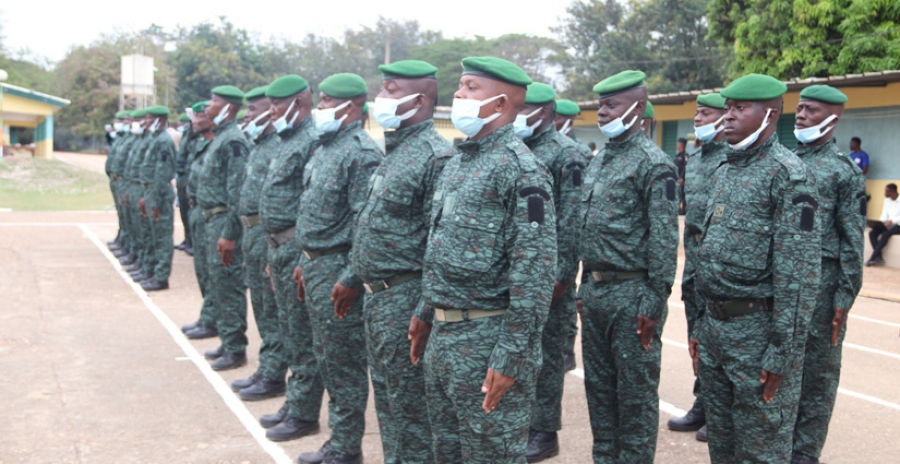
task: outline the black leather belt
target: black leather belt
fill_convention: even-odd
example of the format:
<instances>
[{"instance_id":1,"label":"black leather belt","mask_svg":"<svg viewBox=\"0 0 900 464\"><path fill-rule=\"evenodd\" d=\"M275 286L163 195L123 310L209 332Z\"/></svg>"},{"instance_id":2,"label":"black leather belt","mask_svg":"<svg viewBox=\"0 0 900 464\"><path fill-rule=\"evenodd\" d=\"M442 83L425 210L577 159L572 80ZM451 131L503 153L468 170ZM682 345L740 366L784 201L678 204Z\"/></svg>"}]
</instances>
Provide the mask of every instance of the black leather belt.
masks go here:
<instances>
[{"instance_id":1,"label":"black leather belt","mask_svg":"<svg viewBox=\"0 0 900 464\"><path fill-rule=\"evenodd\" d=\"M422 272L409 272L390 279L384 280L380 282L368 283L364 283L364 286L368 294L374 294L382 291L394 286L399 285L408 281L421 277Z\"/></svg>"},{"instance_id":2,"label":"black leather belt","mask_svg":"<svg viewBox=\"0 0 900 464\"><path fill-rule=\"evenodd\" d=\"M586 271L594 281L599 282L628 280L648 277L648 272L646 271Z\"/></svg>"},{"instance_id":3,"label":"black leather belt","mask_svg":"<svg viewBox=\"0 0 900 464\"><path fill-rule=\"evenodd\" d=\"M303 253L306 258L311 261L316 259L320 257L343 252L351 249L351 245L341 245L333 247L319 250L314 250L304 249Z\"/></svg>"},{"instance_id":4,"label":"black leather belt","mask_svg":"<svg viewBox=\"0 0 900 464\"><path fill-rule=\"evenodd\" d=\"M241 222L245 227L250 228L261 224L261 220L260 215L256 214L254 215L248 215L240 217Z\"/></svg>"},{"instance_id":5,"label":"black leather belt","mask_svg":"<svg viewBox=\"0 0 900 464\"><path fill-rule=\"evenodd\" d=\"M751 299L715 300L707 300L707 308L711 317L717 320L723 321L733 317L741 316L763 311L772 311L774 307L774 299L770 296L769 298Z\"/></svg>"},{"instance_id":6,"label":"black leather belt","mask_svg":"<svg viewBox=\"0 0 900 464\"><path fill-rule=\"evenodd\" d=\"M274 248L277 248L291 240L295 237L296 230L295 226L280 232L268 234L265 239L268 244Z\"/></svg>"}]
</instances>

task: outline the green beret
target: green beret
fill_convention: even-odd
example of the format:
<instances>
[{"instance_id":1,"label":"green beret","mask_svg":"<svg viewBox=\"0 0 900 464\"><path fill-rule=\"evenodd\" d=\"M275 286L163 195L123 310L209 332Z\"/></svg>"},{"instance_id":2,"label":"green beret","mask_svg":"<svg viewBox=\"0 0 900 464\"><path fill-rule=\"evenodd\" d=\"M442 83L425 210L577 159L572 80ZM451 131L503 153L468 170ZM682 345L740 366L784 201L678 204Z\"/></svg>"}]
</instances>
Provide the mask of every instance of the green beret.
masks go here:
<instances>
[{"instance_id":1,"label":"green beret","mask_svg":"<svg viewBox=\"0 0 900 464\"><path fill-rule=\"evenodd\" d=\"M209 101L202 101L195 103L192 107L192 111L195 113L199 113L205 111L205 108L209 105Z\"/></svg>"},{"instance_id":2,"label":"green beret","mask_svg":"<svg viewBox=\"0 0 900 464\"><path fill-rule=\"evenodd\" d=\"M698 95L697 100L697 104L701 106L705 106L718 109L724 109L725 105L725 98L718 93L707 93L705 94Z\"/></svg>"},{"instance_id":3,"label":"green beret","mask_svg":"<svg viewBox=\"0 0 900 464\"><path fill-rule=\"evenodd\" d=\"M651 102L647 101L646 104L645 110L643 116L643 118L653 118L655 115L655 111L653 106Z\"/></svg>"},{"instance_id":4,"label":"green beret","mask_svg":"<svg viewBox=\"0 0 900 464\"><path fill-rule=\"evenodd\" d=\"M438 68L426 62L417 60L406 60L384 65L379 65L379 69L383 74L385 79L398 77L401 78L430 78L434 79Z\"/></svg>"},{"instance_id":5,"label":"green beret","mask_svg":"<svg viewBox=\"0 0 900 464\"><path fill-rule=\"evenodd\" d=\"M534 81L518 66L511 62L499 58L491 57L469 57L462 60L463 74L473 74L482 76L516 85L526 87Z\"/></svg>"},{"instance_id":6,"label":"green beret","mask_svg":"<svg viewBox=\"0 0 900 464\"><path fill-rule=\"evenodd\" d=\"M147 109L139 109L132 112L132 117L135 118L142 118L148 114Z\"/></svg>"},{"instance_id":7,"label":"green beret","mask_svg":"<svg viewBox=\"0 0 900 464\"><path fill-rule=\"evenodd\" d=\"M246 115L247 110L245 109L243 109L239 111L236 116L236 119L239 120L243 119Z\"/></svg>"},{"instance_id":8,"label":"green beret","mask_svg":"<svg viewBox=\"0 0 900 464\"><path fill-rule=\"evenodd\" d=\"M781 81L773 77L759 74L751 73L735 80L721 91L721 96L727 99L747 101L756 101L767 100L782 96L787 90L787 86Z\"/></svg>"},{"instance_id":9,"label":"green beret","mask_svg":"<svg viewBox=\"0 0 900 464\"><path fill-rule=\"evenodd\" d=\"M131 116L130 112L126 111L120 111L115 114L115 119L123 119L127 118Z\"/></svg>"},{"instance_id":10,"label":"green beret","mask_svg":"<svg viewBox=\"0 0 900 464\"><path fill-rule=\"evenodd\" d=\"M813 85L803 89L800 94L800 99L808 99L817 100L822 102L831 104L842 105L847 102L848 98L843 92L833 87L826 85Z\"/></svg>"},{"instance_id":11,"label":"green beret","mask_svg":"<svg viewBox=\"0 0 900 464\"><path fill-rule=\"evenodd\" d=\"M179 117L179 121L184 122L190 122L190 118L185 114L181 114Z\"/></svg>"},{"instance_id":12,"label":"green beret","mask_svg":"<svg viewBox=\"0 0 900 464\"><path fill-rule=\"evenodd\" d=\"M593 92L598 94L600 98L611 96L645 84L646 75L643 71L626 70L607 78L596 84L593 88Z\"/></svg>"},{"instance_id":13,"label":"green beret","mask_svg":"<svg viewBox=\"0 0 900 464\"><path fill-rule=\"evenodd\" d=\"M277 79L270 84L265 92L265 97L276 98L285 98L299 93L309 88L308 82L301 76L293 74L288 74Z\"/></svg>"},{"instance_id":14,"label":"green beret","mask_svg":"<svg viewBox=\"0 0 900 464\"><path fill-rule=\"evenodd\" d=\"M541 104L554 101L556 97L556 91L549 85L538 82L533 82L532 84L528 85L526 94L525 103L528 104Z\"/></svg>"},{"instance_id":15,"label":"green beret","mask_svg":"<svg viewBox=\"0 0 900 464\"><path fill-rule=\"evenodd\" d=\"M340 73L329 76L319 84L319 90L324 93L332 97L344 99L349 98L356 97L367 94L368 90L365 81L359 75L351 73Z\"/></svg>"},{"instance_id":16,"label":"green beret","mask_svg":"<svg viewBox=\"0 0 900 464\"><path fill-rule=\"evenodd\" d=\"M236 87L231 85L224 85L222 86L218 86L212 89L211 93L220 97L234 104L243 105L244 95L242 91Z\"/></svg>"},{"instance_id":17,"label":"green beret","mask_svg":"<svg viewBox=\"0 0 900 464\"><path fill-rule=\"evenodd\" d=\"M581 110L579 106L574 102L570 100L565 99L561 99L556 101L555 109L556 113L565 116L575 116L580 114Z\"/></svg>"},{"instance_id":18,"label":"green beret","mask_svg":"<svg viewBox=\"0 0 900 464\"><path fill-rule=\"evenodd\" d=\"M159 105L155 105L148 108L146 110L149 115L156 116L169 116L169 111L167 107Z\"/></svg>"},{"instance_id":19,"label":"green beret","mask_svg":"<svg viewBox=\"0 0 900 464\"><path fill-rule=\"evenodd\" d=\"M268 86L262 86L253 89L247 92L244 96L248 102L266 97L266 93Z\"/></svg>"}]
</instances>

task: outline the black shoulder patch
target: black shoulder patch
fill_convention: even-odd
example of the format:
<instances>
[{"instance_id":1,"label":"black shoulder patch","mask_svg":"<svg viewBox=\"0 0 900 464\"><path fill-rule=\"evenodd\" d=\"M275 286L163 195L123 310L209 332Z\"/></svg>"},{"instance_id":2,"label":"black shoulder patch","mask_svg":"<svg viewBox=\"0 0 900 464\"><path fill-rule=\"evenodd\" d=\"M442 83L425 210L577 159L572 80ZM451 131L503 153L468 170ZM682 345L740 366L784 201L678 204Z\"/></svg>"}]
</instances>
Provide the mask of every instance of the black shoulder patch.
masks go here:
<instances>
[{"instance_id":1,"label":"black shoulder patch","mask_svg":"<svg viewBox=\"0 0 900 464\"><path fill-rule=\"evenodd\" d=\"M162 162L166 162L168 158L169 154L168 151L164 151L162 154L161 159Z\"/></svg>"},{"instance_id":2,"label":"black shoulder patch","mask_svg":"<svg viewBox=\"0 0 900 464\"><path fill-rule=\"evenodd\" d=\"M675 179L667 178L666 183L666 198L670 201L674 201L676 196L676 190Z\"/></svg>"},{"instance_id":3,"label":"black shoulder patch","mask_svg":"<svg viewBox=\"0 0 900 464\"><path fill-rule=\"evenodd\" d=\"M819 205L818 201L812 196L808 194L801 194L796 196L792 200L792 204L807 203L817 209Z\"/></svg>"},{"instance_id":4,"label":"black shoulder patch","mask_svg":"<svg viewBox=\"0 0 900 464\"><path fill-rule=\"evenodd\" d=\"M579 167L579 169L574 169L572 172L572 181L574 186L578 187L582 185L582 171Z\"/></svg>"},{"instance_id":5,"label":"black shoulder patch","mask_svg":"<svg viewBox=\"0 0 900 464\"><path fill-rule=\"evenodd\" d=\"M671 171L667 171L663 173L662 173L655 178L654 181L659 180L661 180L666 178L670 178L677 181L677 177L675 173Z\"/></svg>"},{"instance_id":6,"label":"black shoulder patch","mask_svg":"<svg viewBox=\"0 0 900 464\"><path fill-rule=\"evenodd\" d=\"M238 157L242 156L242 149L243 147L241 143L236 141L234 141L230 143L230 144L232 151L233 156Z\"/></svg>"},{"instance_id":7,"label":"black shoulder patch","mask_svg":"<svg viewBox=\"0 0 900 464\"><path fill-rule=\"evenodd\" d=\"M545 190L539 187L535 186L530 186L520 190L519 195L524 198L525 197L536 194L541 196L546 201L550 201L551 197Z\"/></svg>"},{"instance_id":8,"label":"black shoulder patch","mask_svg":"<svg viewBox=\"0 0 900 464\"><path fill-rule=\"evenodd\" d=\"M812 207L802 207L800 223L800 229L804 231L812 231L814 227L815 221L815 213L816 209Z\"/></svg>"},{"instance_id":9,"label":"black shoulder patch","mask_svg":"<svg viewBox=\"0 0 900 464\"><path fill-rule=\"evenodd\" d=\"M572 169L573 167L577 167L583 170L586 167L585 164L579 161L572 161L565 166L566 169Z\"/></svg>"},{"instance_id":10,"label":"black shoulder patch","mask_svg":"<svg viewBox=\"0 0 900 464\"><path fill-rule=\"evenodd\" d=\"M364 165L364 169L369 169L380 166L382 162L378 161L373 161Z\"/></svg>"},{"instance_id":11,"label":"black shoulder patch","mask_svg":"<svg viewBox=\"0 0 900 464\"><path fill-rule=\"evenodd\" d=\"M865 217L867 214L867 204L868 200L866 191L861 191L857 196L859 203L859 210L861 215Z\"/></svg>"},{"instance_id":12,"label":"black shoulder patch","mask_svg":"<svg viewBox=\"0 0 900 464\"><path fill-rule=\"evenodd\" d=\"M531 196L533 197L527 197L528 220L530 222L543 225L545 217L544 202L543 198Z\"/></svg>"}]
</instances>

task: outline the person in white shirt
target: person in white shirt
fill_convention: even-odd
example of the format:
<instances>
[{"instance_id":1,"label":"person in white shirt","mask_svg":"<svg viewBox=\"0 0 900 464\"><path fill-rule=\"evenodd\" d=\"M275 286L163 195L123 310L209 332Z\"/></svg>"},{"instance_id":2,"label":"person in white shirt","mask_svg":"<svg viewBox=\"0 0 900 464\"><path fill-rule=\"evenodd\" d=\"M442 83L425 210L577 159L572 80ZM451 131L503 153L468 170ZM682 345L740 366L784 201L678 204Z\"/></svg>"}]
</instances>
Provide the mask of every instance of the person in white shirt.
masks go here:
<instances>
[{"instance_id":1,"label":"person in white shirt","mask_svg":"<svg viewBox=\"0 0 900 464\"><path fill-rule=\"evenodd\" d=\"M882 251L887 244L891 236L896 234L900 234L900 201L898 201L898 189L896 184L891 183L886 186L885 191L886 198L884 202L883 209L880 219L880 223L875 223L869 233L870 242L873 248L873 252L870 258L866 263L866 267L885 263L882 255Z\"/></svg>"}]
</instances>

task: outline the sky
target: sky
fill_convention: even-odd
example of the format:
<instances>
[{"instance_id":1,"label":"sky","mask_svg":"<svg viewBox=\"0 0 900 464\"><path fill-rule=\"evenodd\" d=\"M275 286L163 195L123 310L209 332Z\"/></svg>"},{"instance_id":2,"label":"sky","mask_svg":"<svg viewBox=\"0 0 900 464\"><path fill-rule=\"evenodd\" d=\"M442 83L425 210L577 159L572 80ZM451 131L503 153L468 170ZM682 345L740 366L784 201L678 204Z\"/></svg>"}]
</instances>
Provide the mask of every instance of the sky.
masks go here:
<instances>
[{"instance_id":1,"label":"sky","mask_svg":"<svg viewBox=\"0 0 900 464\"><path fill-rule=\"evenodd\" d=\"M35 55L24 58L37 62L43 58L55 62L61 60L72 45L88 45L102 34L118 31L139 31L155 23L170 32L178 26L189 26L206 21L217 22L219 16L225 16L238 27L259 33L264 40L272 36L298 42L309 33L323 36L340 37L346 28L359 29L363 26L374 27L379 16L396 20L417 20L423 29L442 30L445 37L470 37L480 35L491 38L510 33L520 33L550 37L557 37L550 29L566 16L566 7L575 0L521 0L517 2L494 0L453 0L435 1L421 0L363 1L327 0L321 1L299 0L193 0L148 2L95 0L81 2L69 0L5 1L0 8L0 26L6 49L13 52L27 48Z\"/></svg>"}]
</instances>

